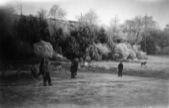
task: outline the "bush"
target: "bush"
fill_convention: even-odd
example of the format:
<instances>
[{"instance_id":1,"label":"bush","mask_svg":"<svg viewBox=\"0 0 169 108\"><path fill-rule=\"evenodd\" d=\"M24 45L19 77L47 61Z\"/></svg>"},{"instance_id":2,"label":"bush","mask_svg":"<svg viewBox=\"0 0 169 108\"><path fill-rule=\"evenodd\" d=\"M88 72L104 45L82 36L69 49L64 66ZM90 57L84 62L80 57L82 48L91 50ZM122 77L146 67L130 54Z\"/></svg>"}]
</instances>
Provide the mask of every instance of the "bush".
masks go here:
<instances>
[{"instance_id":1,"label":"bush","mask_svg":"<svg viewBox=\"0 0 169 108\"><path fill-rule=\"evenodd\" d=\"M110 50L106 44L103 44L99 43L95 45L101 53L106 54L110 53Z\"/></svg>"},{"instance_id":2,"label":"bush","mask_svg":"<svg viewBox=\"0 0 169 108\"><path fill-rule=\"evenodd\" d=\"M165 47L164 47L161 52L163 54L169 54L169 46Z\"/></svg>"},{"instance_id":3,"label":"bush","mask_svg":"<svg viewBox=\"0 0 169 108\"><path fill-rule=\"evenodd\" d=\"M160 54L162 50L161 50L160 46L156 46L156 54Z\"/></svg>"},{"instance_id":4,"label":"bush","mask_svg":"<svg viewBox=\"0 0 169 108\"><path fill-rule=\"evenodd\" d=\"M143 38L141 42L140 41L141 49L142 50L145 52L147 52L147 54L155 54L156 52L156 47L157 43L152 35L149 33L146 34L146 33L143 34Z\"/></svg>"},{"instance_id":5,"label":"bush","mask_svg":"<svg viewBox=\"0 0 169 108\"><path fill-rule=\"evenodd\" d=\"M128 57L130 53L130 50L125 43L121 43L116 45L115 54L117 55L118 54L122 56L122 59L127 60Z\"/></svg>"},{"instance_id":6,"label":"bush","mask_svg":"<svg viewBox=\"0 0 169 108\"><path fill-rule=\"evenodd\" d=\"M135 51L130 49L128 59L135 59L136 57L136 53L134 52Z\"/></svg>"},{"instance_id":7,"label":"bush","mask_svg":"<svg viewBox=\"0 0 169 108\"><path fill-rule=\"evenodd\" d=\"M26 57L30 56L33 52L33 48L31 47L29 43L21 41L19 42L18 43L16 53L17 51L20 55L21 56Z\"/></svg>"},{"instance_id":8,"label":"bush","mask_svg":"<svg viewBox=\"0 0 169 108\"><path fill-rule=\"evenodd\" d=\"M104 28L102 27L100 28L99 29L97 33L97 35L96 44L97 42L102 43L107 43L108 40L106 32Z\"/></svg>"},{"instance_id":9,"label":"bush","mask_svg":"<svg viewBox=\"0 0 169 108\"><path fill-rule=\"evenodd\" d=\"M75 37L70 36L66 38L66 39L63 43L61 47L62 47L62 54L69 59L79 58L80 56L80 46L78 42Z\"/></svg>"},{"instance_id":10,"label":"bush","mask_svg":"<svg viewBox=\"0 0 169 108\"><path fill-rule=\"evenodd\" d=\"M99 51L99 49L95 46L97 45L90 45L87 50L87 55L89 59L90 57L90 60L101 60L102 59L102 55Z\"/></svg>"},{"instance_id":11,"label":"bush","mask_svg":"<svg viewBox=\"0 0 169 108\"><path fill-rule=\"evenodd\" d=\"M78 27L74 27L74 29L70 29L70 35L66 37L66 41L61 44L62 49L64 56L66 56L68 58L75 58L73 57L81 58L85 59L87 57L86 54L86 49L89 48L90 55L87 55L93 57L90 59L94 59L97 60L101 58L97 55L97 52L99 52L96 47L91 44L93 44L96 37L96 28L88 26L83 26L79 25Z\"/></svg>"},{"instance_id":12,"label":"bush","mask_svg":"<svg viewBox=\"0 0 169 108\"><path fill-rule=\"evenodd\" d=\"M147 57L146 58L146 53L145 53L138 48L141 48L137 45L134 45L133 47L128 43L119 43L121 44L117 44L115 50L115 54L114 52L113 56L115 60L122 59L123 60L132 59L133 60L137 58L140 59L146 59Z\"/></svg>"},{"instance_id":13,"label":"bush","mask_svg":"<svg viewBox=\"0 0 169 108\"><path fill-rule=\"evenodd\" d=\"M110 52L108 56L109 61L110 60L114 60L114 57L116 45L111 37L112 36L108 36L107 45L110 50Z\"/></svg>"},{"instance_id":14,"label":"bush","mask_svg":"<svg viewBox=\"0 0 169 108\"><path fill-rule=\"evenodd\" d=\"M127 59L135 59L136 58L136 54L132 46L128 43L126 43L126 44L129 49L129 55Z\"/></svg>"},{"instance_id":15,"label":"bush","mask_svg":"<svg viewBox=\"0 0 169 108\"><path fill-rule=\"evenodd\" d=\"M100 43L95 45L97 49L98 49L102 56L102 59L105 60L109 59L109 55L111 52L107 45L106 44L102 44Z\"/></svg>"},{"instance_id":16,"label":"bush","mask_svg":"<svg viewBox=\"0 0 169 108\"><path fill-rule=\"evenodd\" d=\"M136 55L138 59L147 59L146 53L142 51L138 51L137 53L136 51Z\"/></svg>"},{"instance_id":17,"label":"bush","mask_svg":"<svg viewBox=\"0 0 169 108\"><path fill-rule=\"evenodd\" d=\"M147 59L147 54L144 52L140 50L140 46L139 45L135 45L134 44L133 49L136 54L136 57L139 59Z\"/></svg>"}]
</instances>

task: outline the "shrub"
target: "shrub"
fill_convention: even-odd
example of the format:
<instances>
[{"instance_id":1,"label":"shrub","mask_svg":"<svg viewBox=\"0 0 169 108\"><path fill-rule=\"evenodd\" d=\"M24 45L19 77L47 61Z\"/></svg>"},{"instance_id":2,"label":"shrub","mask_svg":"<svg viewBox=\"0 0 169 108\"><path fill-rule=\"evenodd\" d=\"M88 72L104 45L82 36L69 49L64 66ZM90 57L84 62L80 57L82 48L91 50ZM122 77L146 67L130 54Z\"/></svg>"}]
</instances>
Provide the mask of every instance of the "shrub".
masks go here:
<instances>
[{"instance_id":1,"label":"shrub","mask_svg":"<svg viewBox=\"0 0 169 108\"><path fill-rule=\"evenodd\" d=\"M163 54L169 54L169 46L165 47L164 47L161 52Z\"/></svg>"},{"instance_id":2,"label":"shrub","mask_svg":"<svg viewBox=\"0 0 169 108\"><path fill-rule=\"evenodd\" d=\"M109 55L111 52L107 45L106 44L102 44L100 43L95 45L97 49L98 49L102 56L102 59L106 60L109 59Z\"/></svg>"},{"instance_id":3,"label":"shrub","mask_svg":"<svg viewBox=\"0 0 169 108\"><path fill-rule=\"evenodd\" d=\"M108 58L108 59L113 60L114 60L114 57L116 45L111 37L112 36L108 36L107 45L110 50L110 52Z\"/></svg>"},{"instance_id":4,"label":"shrub","mask_svg":"<svg viewBox=\"0 0 169 108\"><path fill-rule=\"evenodd\" d=\"M160 47L161 46L156 46L156 54L160 54L162 50Z\"/></svg>"},{"instance_id":5,"label":"shrub","mask_svg":"<svg viewBox=\"0 0 169 108\"><path fill-rule=\"evenodd\" d=\"M100 43L107 43L107 39L108 40L106 32L104 28L103 27L99 28L99 29L97 33L97 37L96 41L98 41Z\"/></svg>"},{"instance_id":6,"label":"shrub","mask_svg":"<svg viewBox=\"0 0 169 108\"><path fill-rule=\"evenodd\" d=\"M113 56L115 60L120 59L127 60L128 59L132 59L133 60L137 58L140 59L146 59L147 57L146 58L146 53L145 53L138 48L141 48L137 45L134 45L133 47L128 43L119 43L121 44L117 44L115 50L115 54L114 52Z\"/></svg>"},{"instance_id":7,"label":"shrub","mask_svg":"<svg viewBox=\"0 0 169 108\"><path fill-rule=\"evenodd\" d=\"M146 53L142 51L138 51L137 53L136 51L136 55L138 59L147 59Z\"/></svg>"},{"instance_id":8,"label":"shrub","mask_svg":"<svg viewBox=\"0 0 169 108\"><path fill-rule=\"evenodd\" d=\"M128 59L135 59L136 57L136 52L135 54L134 50L130 49Z\"/></svg>"},{"instance_id":9,"label":"shrub","mask_svg":"<svg viewBox=\"0 0 169 108\"><path fill-rule=\"evenodd\" d=\"M138 52L140 49L140 45L133 45L133 48L134 52Z\"/></svg>"},{"instance_id":10,"label":"shrub","mask_svg":"<svg viewBox=\"0 0 169 108\"><path fill-rule=\"evenodd\" d=\"M139 59L147 59L147 54L144 52L140 50L140 46L138 45L133 45L133 49L136 54L136 57Z\"/></svg>"},{"instance_id":11,"label":"shrub","mask_svg":"<svg viewBox=\"0 0 169 108\"><path fill-rule=\"evenodd\" d=\"M156 52L156 44L157 44L154 38L151 34L143 34L143 38L141 42L140 41L141 49L142 50L146 52L148 53L146 54L155 54Z\"/></svg>"},{"instance_id":12,"label":"shrub","mask_svg":"<svg viewBox=\"0 0 169 108\"><path fill-rule=\"evenodd\" d=\"M32 55L33 53L33 49L30 45L30 44L26 42L21 41L19 42L18 42L16 51L19 53L19 56L24 57L28 57Z\"/></svg>"},{"instance_id":13,"label":"shrub","mask_svg":"<svg viewBox=\"0 0 169 108\"><path fill-rule=\"evenodd\" d=\"M95 45L98 49L98 50L104 54L106 54L110 53L110 50L106 44L103 44L99 43Z\"/></svg>"},{"instance_id":14,"label":"shrub","mask_svg":"<svg viewBox=\"0 0 169 108\"><path fill-rule=\"evenodd\" d=\"M75 37L70 36L68 37L67 37L65 41L64 40L64 44L63 42L61 48L62 46L62 54L69 59L72 59L78 57L79 59L80 53L80 46L78 42Z\"/></svg>"},{"instance_id":15,"label":"shrub","mask_svg":"<svg viewBox=\"0 0 169 108\"><path fill-rule=\"evenodd\" d=\"M130 50L125 43L121 43L116 45L115 54L118 54L122 56L122 59L127 60L128 57L130 53Z\"/></svg>"},{"instance_id":16,"label":"shrub","mask_svg":"<svg viewBox=\"0 0 169 108\"><path fill-rule=\"evenodd\" d=\"M90 60L101 60L102 59L102 55L99 51L99 49L95 46L97 45L90 45L87 50L87 55L89 56L88 59L90 56Z\"/></svg>"},{"instance_id":17,"label":"shrub","mask_svg":"<svg viewBox=\"0 0 169 108\"><path fill-rule=\"evenodd\" d=\"M127 59L135 59L136 57L136 53L134 51L133 46L132 48L131 44L127 43L126 44L129 49L129 55Z\"/></svg>"}]
</instances>

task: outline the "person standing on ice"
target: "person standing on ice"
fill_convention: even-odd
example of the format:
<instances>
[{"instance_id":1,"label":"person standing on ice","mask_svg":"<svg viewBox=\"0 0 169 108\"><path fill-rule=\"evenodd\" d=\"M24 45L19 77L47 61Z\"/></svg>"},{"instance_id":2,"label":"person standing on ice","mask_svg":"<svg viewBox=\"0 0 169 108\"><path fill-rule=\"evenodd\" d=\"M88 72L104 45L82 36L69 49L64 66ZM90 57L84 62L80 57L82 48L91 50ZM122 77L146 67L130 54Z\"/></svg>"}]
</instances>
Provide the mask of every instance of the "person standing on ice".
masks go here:
<instances>
[{"instance_id":1,"label":"person standing on ice","mask_svg":"<svg viewBox=\"0 0 169 108\"><path fill-rule=\"evenodd\" d=\"M121 61L118 66L118 76L121 77L122 77L123 73L123 63Z\"/></svg>"}]
</instances>

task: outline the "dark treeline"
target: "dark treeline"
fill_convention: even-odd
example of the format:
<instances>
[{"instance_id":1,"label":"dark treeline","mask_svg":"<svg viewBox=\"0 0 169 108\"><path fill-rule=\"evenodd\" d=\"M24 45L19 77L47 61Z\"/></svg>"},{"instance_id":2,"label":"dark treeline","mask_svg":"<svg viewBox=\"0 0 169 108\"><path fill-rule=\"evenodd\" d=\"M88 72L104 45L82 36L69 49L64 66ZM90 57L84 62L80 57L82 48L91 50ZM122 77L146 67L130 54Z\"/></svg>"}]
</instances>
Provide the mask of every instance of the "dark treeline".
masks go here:
<instances>
[{"instance_id":1,"label":"dark treeline","mask_svg":"<svg viewBox=\"0 0 169 108\"><path fill-rule=\"evenodd\" d=\"M96 17L92 17L95 19L87 19L90 14L95 15L93 11L89 11L88 13L83 16L79 17L79 21L77 22L62 20L60 15L59 19L54 18L58 15L51 12L52 17L46 17L46 11L42 10L38 12L37 16L28 15L30 16L19 15L13 14L12 10L8 8L0 8L0 28L1 32L0 39L0 59L10 60L27 59L34 58L35 56L33 49L33 44L42 40L47 41L51 43L55 51L56 52L61 54L70 59L77 57L86 60L94 60L109 59L114 60L116 56L122 57L127 55L127 58L132 57L130 58L137 56L136 50L133 50L135 45L140 46L137 50L142 50L148 54L169 54L169 28L168 24L164 30L159 29L156 23L151 16L137 17L131 20L126 20L124 24L118 24L115 19L108 29L96 25L95 22ZM127 46L130 50L129 54L122 54L128 52L122 50Z\"/></svg>"},{"instance_id":2,"label":"dark treeline","mask_svg":"<svg viewBox=\"0 0 169 108\"><path fill-rule=\"evenodd\" d=\"M0 24L1 32L0 40L1 58L4 59L28 59L34 56L33 51L33 44L37 42L42 39L48 40L47 39L48 36L49 38L49 33L47 30L47 26L48 28L46 21L33 16L24 16L12 15L7 11L9 10L0 10L1 18Z\"/></svg>"},{"instance_id":3,"label":"dark treeline","mask_svg":"<svg viewBox=\"0 0 169 108\"><path fill-rule=\"evenodd\" d=\"M52 19L48 19L42 16L41 13L37 16L33 16L31 15L27 16L21 15L15 15L11 13L10 9L1 8L0 13L1 19L0 24L1 32L0 41L1 59L10 60L25 59L29 59L35 57L33 50L33 44L42 40L50 42L53 46L55 51L65 56L69 59L72 59L76 57L81 58L79 57L85 58L86 50L89 46L96 42L105 42L106 38L107 37L102 35L103 34L105 35L105 30L102 28L98 29L96 26L82 25L79 23L75 22L75 25L71 25L69 22L61 20ZM66 23L66 25L62 24Z\"/></svg>"}]
</instances>

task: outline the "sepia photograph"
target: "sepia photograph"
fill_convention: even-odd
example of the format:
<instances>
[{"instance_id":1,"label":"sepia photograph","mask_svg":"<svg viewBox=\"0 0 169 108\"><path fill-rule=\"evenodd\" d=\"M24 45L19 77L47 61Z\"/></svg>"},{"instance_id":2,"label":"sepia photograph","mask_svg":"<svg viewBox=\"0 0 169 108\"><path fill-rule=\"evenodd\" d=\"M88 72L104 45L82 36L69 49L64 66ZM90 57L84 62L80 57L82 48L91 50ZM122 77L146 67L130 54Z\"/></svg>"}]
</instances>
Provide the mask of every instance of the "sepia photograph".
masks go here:
<instances>
[{"instance_id":1,"label":"sepia photograph","mask_svg":"<svg viewBox=\"0 0 169 108\"><path fill-rule=\"evenodd\" d=\"M169 0L0 0L0 108L169 108Z\"/></svg>"}]
</instances>

